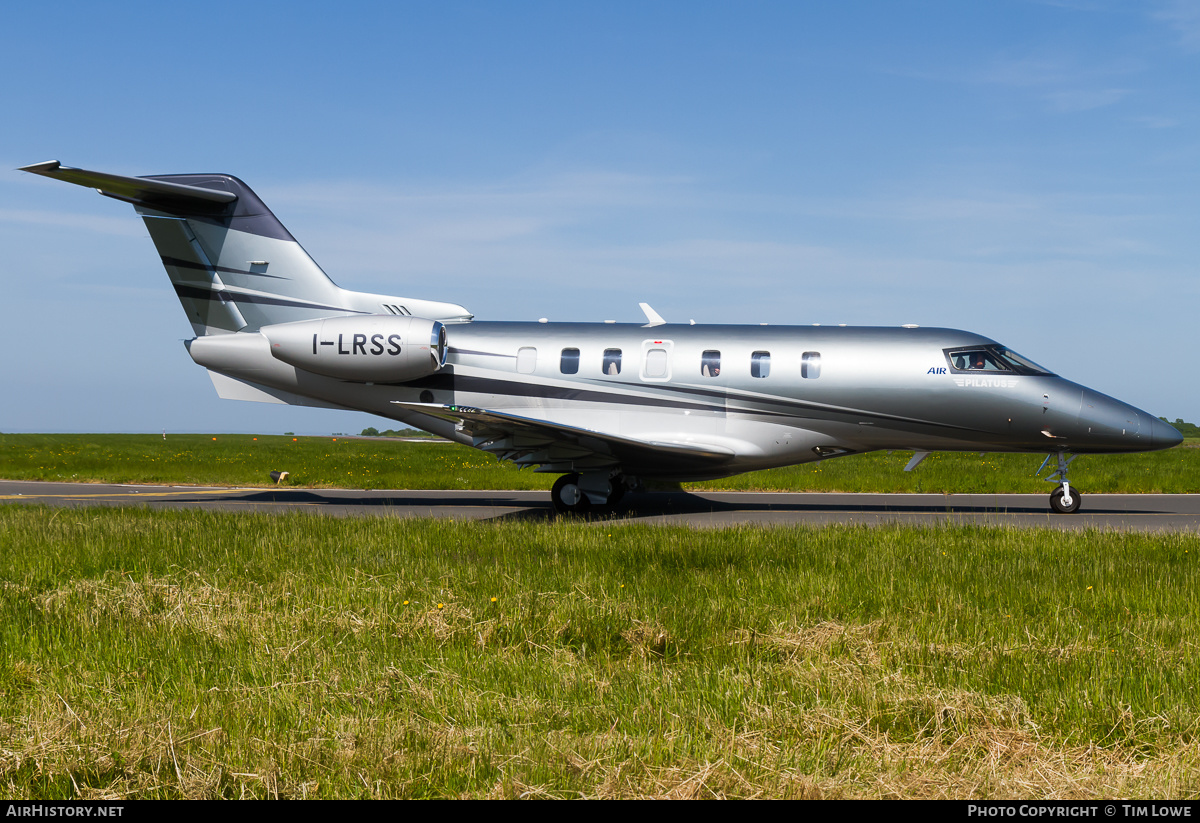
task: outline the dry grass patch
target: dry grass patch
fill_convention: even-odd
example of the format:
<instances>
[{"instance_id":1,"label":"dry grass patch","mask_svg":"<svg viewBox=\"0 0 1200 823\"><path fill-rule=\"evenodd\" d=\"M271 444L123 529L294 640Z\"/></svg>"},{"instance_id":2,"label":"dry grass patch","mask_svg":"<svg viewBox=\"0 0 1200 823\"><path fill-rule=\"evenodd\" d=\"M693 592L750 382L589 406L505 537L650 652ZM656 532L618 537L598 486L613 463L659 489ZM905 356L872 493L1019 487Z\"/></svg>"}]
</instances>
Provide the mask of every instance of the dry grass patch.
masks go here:
<instances>
[{"instance_id":1,"label":"dry grass patch","mask_svg":"<svg viewBox=\"0 0 1200 823\"><path fill-rule=\"evenodd\" d=\"M137 580L110 573L99 579L76 579L69 584L32 596L38 607L49 615L69 618L92 628L104 621L120 621L177 630L182 629L225 639L263 620L263 611L259 603L248 597L211 584L196 573L183 574L184 584L163 577L147 576Z\"/></svg>"},{"instance_id":2,"label":"dry grass patch","mask_svg":"<svg viewBox=\"0 0 1200 823\"><path fill-rule=\"evenodd\" d=\"M880 661L879 648L879 637L882 627L880 620L852 625L834 621L823 621L811 626L799 627L774 627L770 632L760 632L741 629L734 632L732 643L736 645L756 647L775 654L780 661L799 660L810 658L844 657L864 664L878 665Z\"/></svg>"},{"instance_id":3,"label":"dry grass patch","mask_svg":"<svg viewBox=\"0 0 1200 823\"><path fill-rule=\"evenodd\" d=\"M634 620L631 627L621 632L621 636L629 645L632 651L640 657L662 658L670 651L677 647L678 643L664 627L652 623Z\"/></svg>"}]
</instances>

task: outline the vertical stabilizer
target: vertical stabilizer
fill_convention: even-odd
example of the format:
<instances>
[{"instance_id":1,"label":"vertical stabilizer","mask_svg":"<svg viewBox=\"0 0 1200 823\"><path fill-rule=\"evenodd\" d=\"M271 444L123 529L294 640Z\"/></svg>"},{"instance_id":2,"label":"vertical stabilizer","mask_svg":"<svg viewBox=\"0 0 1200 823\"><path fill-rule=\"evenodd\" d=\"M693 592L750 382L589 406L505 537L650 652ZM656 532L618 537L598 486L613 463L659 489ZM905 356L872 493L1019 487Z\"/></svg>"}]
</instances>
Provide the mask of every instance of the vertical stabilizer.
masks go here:
<instances>
[{"instance_id":1,"label":"vertical stabilizer","mask_svg":"<svg viewBox=\"0 0 1200 823\"><path fill-rule=\"evenodd\" d=\"M183 307L198 335L256 330L264 325L365 312L354 307L343 289L337 287L248 186L230 175L172 175L144 179L231 193L237 198L219 214L175 208L168 210L138 202L133 204L143 218Z\"/></svg>"},{"instance_id":2,"label":"vertical stabilizer","mask_svg":"<svg viewBox=\"0 0 1200 823\"><path fill-rule=\"evenodd\" d=\"M101 194L131 203L143 219L192 327L198 336L256 331L267 325L353 314L405 314L452 322L470 320L470 314L460 305L349 291L336 286L252 190L238 178L224 174L199 174L129 177L66 167L55 161L25 167L21 170L97 189Z\"/></svg>"}]
</instances>

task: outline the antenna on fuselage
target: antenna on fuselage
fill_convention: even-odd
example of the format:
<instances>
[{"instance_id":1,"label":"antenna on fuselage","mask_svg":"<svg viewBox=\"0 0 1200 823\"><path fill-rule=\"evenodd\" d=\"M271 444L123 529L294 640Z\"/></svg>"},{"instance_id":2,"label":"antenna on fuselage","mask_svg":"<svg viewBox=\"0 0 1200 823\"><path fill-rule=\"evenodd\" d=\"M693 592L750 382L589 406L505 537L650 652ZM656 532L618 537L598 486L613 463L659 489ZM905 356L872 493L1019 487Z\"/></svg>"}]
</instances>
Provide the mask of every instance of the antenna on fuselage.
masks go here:
<instances>
[{"instance_id":1,"label":"antenna on fuselage","mask_svg":"<svg viewBox=\"0 0 1200 823\"><path fill-rule=\"evenodd\" d=\"M650 307L648 303L643 302L638 304L646 316L648 321L644 327L651 327L666 324L667 321L658 314L654 309Z\"/></svg>"}]
</instances>

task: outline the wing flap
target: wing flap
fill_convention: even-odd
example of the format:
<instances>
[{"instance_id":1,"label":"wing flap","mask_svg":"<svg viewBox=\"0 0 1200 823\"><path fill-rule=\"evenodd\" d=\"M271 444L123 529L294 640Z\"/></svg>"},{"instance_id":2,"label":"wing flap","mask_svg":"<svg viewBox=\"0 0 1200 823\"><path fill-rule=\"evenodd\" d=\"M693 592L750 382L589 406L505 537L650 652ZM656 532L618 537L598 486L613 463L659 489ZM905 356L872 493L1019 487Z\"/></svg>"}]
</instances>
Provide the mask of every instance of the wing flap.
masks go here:
<instances>
[{"instance_id":1,"label":"wing flap","mask_svg":"<svg viewBox=\"0 0 1200 823\"><path fill-rule=\"evenodd\" d=\"M538 465L547 471L573 471L621 466L646 474L664 474L683 473L716 467L733 460L733 450L717 445L643 440L495 411L469 407L392 401L402 408L455 423L457 430L470 437L475 447L522 466Z\"/></svg>"}]
</instances>

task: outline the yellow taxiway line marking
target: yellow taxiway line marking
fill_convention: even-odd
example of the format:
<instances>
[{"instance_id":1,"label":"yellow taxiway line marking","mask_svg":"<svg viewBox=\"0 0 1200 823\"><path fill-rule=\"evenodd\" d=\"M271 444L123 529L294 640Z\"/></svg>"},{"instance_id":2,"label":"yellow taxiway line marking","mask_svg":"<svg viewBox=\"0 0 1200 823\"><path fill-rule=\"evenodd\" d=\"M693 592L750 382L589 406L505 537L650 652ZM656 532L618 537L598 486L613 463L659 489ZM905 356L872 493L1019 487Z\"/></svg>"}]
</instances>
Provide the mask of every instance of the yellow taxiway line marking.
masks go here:
<instances>
[{"instance_id":1,"label":"yellow taxiway line marking","mask_svg":"<svg viewBox=\"0 0 1200 823\"><path fill-rule=\"evenodd\" d=\"M152 497L205 494L224 494L249 491L264 491L268 489L241 488L243 489L193 490L182 489L178 491L166 492L140 492L84 494L74 493L64 493L58 494L48 493L30 494L0 495L0 500L10 500L44 498L67 498L71 499L94 498L113 498Z\"/></svg>"}]
</instances>

